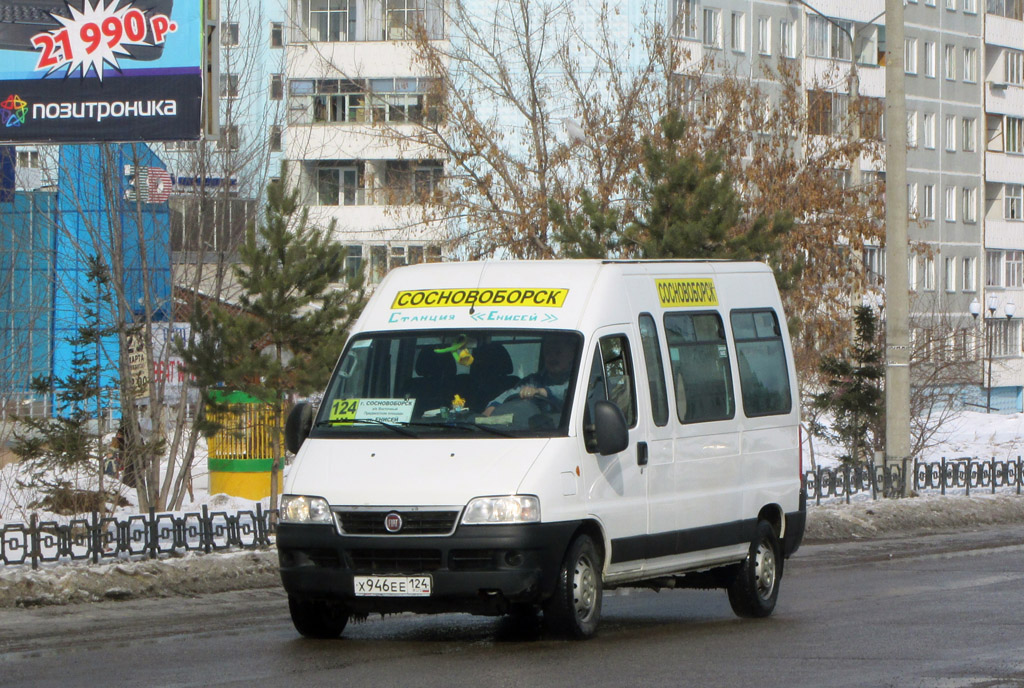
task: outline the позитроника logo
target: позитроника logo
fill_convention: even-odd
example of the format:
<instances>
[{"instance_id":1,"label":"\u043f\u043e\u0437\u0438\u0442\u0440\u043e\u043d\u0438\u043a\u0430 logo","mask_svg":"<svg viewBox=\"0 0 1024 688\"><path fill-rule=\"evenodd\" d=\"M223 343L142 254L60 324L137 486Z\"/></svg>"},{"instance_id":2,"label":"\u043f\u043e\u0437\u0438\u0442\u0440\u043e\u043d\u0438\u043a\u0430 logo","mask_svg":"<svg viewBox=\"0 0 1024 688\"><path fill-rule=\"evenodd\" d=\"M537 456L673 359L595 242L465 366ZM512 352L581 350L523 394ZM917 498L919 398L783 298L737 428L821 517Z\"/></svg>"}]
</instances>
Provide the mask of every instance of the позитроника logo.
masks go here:
<instances>
[{"instance_id":1,"label":"\u043f\u043e\u0437\u0438\u0442\u0440\u043e\u043d\u0438\u043a\u0430 logo","mask_svg":"<svg viewBox=\"0 0 1024 688\"><path fill-rule=\"evenodd\" d=\"M5 127L18 127L25 123L28 109L28 103L15 94L11 94L4 100L0 104L0 122Z\"/></svg>"}]
</instances>

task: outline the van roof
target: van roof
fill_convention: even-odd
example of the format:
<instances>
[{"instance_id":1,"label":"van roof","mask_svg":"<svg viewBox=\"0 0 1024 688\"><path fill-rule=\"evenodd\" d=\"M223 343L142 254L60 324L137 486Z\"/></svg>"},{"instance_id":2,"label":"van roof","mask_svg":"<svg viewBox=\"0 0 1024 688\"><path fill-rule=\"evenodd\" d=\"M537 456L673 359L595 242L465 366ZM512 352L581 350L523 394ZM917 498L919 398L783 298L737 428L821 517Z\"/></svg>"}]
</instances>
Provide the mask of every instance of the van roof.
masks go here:
<instances>
[{"instance_id":1,"label":"van roof","mask_svg":"<svg viewBox=\"0 0 1024 688\"><path fill-rule=\"evenodd\" d=\"M658 285L675 284L690 293L691 287L711 285L712 291L738 281L724 276L744 274L763 282L774 293L774 276L764 263L690 259L629 260L580 259L576 260L502 260L421 264L393 269L375 290L357 326L356 330L377 330L500 327L512 328L581 329L586 318L609 322L632 321L636 308L659 308ZM708 304L698 300L691 305Z\"/></svg>"}]
</instances>

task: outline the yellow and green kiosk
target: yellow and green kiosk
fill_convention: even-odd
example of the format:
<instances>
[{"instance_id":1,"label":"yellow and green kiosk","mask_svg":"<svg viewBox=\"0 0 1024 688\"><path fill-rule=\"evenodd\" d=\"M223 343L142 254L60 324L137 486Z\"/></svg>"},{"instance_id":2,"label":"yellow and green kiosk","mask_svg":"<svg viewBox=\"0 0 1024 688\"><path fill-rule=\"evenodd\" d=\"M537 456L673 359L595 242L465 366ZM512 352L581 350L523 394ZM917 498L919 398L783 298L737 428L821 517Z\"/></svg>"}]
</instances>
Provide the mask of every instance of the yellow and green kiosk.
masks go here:
<instances>
[{"instance_id":1,"label":"yellow and green kiosk","mask_svg":"<svg viewBox=\"0 0 1024 688\"><path fill-rule=\"evenodd\" d=\"M208 394L219 410L207 410L207 418L221 426L216 434L208 438L209 494L224 494L256 501L269 497L271 493L271 473L273 466L273 405L240 391L211 390ZM282 483L279 469L277 482L279 491ZM284 447L283 435L279 435L279 447Z\"/></svg>"}]
</instances>

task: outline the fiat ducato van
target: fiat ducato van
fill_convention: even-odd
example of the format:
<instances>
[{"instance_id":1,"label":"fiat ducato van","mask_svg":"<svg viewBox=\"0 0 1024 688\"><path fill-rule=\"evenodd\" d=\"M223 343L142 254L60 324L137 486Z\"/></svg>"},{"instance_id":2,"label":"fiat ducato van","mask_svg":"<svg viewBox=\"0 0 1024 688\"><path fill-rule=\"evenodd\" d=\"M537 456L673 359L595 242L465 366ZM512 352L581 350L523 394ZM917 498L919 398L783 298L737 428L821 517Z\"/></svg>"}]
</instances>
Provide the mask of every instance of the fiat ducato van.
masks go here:
<instances>
[{"instance_id":1,"label":"fiat ducato van","mask_svg":"<svg viewBox=\"0 0 1024 688\"><path fill-rule=\"evenodd\" d=\"M704 261L499 261L417 265L395 269L380 283L355 326L317 408L298 403L287 418L286 443L296 454L286 476L277 534L281 575L296 631L308 637L337 637L351 617L404 612L542 616L548 629L571 638L590 638L598 628L604 591L623 587L725 589L734 612L743 617L767 617L776 605L785 560L800 546L805 524L805 498L801 483L798 391L786 322L772 271L764 264Z\"/></svg>"}]
</instances>

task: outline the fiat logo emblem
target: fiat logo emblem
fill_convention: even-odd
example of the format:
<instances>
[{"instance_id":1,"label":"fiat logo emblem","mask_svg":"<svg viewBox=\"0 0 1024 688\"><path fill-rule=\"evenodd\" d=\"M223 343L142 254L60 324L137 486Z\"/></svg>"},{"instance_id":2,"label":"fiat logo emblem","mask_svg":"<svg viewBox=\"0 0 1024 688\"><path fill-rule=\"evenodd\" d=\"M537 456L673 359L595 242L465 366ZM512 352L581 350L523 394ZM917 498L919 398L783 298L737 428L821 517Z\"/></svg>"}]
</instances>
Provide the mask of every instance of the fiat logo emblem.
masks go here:
<instances>
[{"instance_id":1,"label":"fiat logo emblem","mask_svg":"<svg viewBox=\"0 0 1024 688\"><path fill-rule=\"evenodd\" d=\"M401 515L396 512L386 514L384 524L388 533L396 533L401 530L403 523Z\"/></svg>"}]
</instances>

